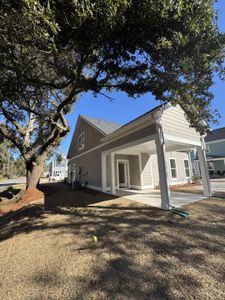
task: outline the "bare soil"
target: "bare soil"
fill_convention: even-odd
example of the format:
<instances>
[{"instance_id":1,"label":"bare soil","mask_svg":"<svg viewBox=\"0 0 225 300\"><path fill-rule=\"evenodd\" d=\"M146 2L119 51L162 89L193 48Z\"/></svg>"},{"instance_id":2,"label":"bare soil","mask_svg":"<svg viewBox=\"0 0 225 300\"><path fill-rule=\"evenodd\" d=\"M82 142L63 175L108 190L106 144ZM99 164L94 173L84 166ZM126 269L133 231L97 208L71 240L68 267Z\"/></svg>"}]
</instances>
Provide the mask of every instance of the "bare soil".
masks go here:
<instances>
[{"instance_id":1,"label":"bare soil","mask_svg":"<svg viewBox=\"0 0 225 300\"><path fill-rule=\"evenodd\" d=\"M187 219L162 210L120 198L113 198L108 195L88 190L76 192L71 190L66 184L43 184L42 189L45 195L45 205L31 205L0 219L0 299L67 299L97 299L139 300L146 299L225 299L225 200L213 198L196 202L183 208L190 212L191 216ZM97 236L98 241L94 243L93 235Z\"/></svg>"}]
</instances>

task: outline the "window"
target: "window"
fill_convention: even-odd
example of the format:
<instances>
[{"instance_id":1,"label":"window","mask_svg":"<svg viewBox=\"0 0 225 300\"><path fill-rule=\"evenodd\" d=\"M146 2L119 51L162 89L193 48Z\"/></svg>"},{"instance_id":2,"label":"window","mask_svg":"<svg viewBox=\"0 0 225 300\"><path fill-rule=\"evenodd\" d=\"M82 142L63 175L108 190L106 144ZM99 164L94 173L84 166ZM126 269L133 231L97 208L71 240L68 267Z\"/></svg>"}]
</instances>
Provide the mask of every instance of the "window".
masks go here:
<instances>
[{"instance_id":1,"label":"window","mask_svg":"<svg viewBox=\"0 0 225 300\"><path fill-rule=\"evenodd\" d=\"M208 144L205 145L205 150L206 154L210 153L210 148Z\"/></svg>"},{"instance_id":2,"label":"window","mask_svg":"<svg viewBox=\"0 0 225 300\"><path fill-rule=\"evenodd\" d=\"M78 149L79 151L83 149L84 149L84 141L85 143L84 138L84 132L80 134L78 138Z\"/></svg>"},{"instance_id":3,"label":"window","mask_svg":"<svg viewBox=\"0 0 225 300\"><path fill-rule=\"evenodd\" d=\"M170 158L170 166L172 179L176 179L177 177L177 175L176 162L174 158Z\"/></svg>"},{"instance_id":4,"label":"window","mask_svg":"<svg viewBox=\"0 0 225 300\"><path fill-rule=\"evenodd\" d=\"M214 171L214 166L213 162L208 162L208 167L210 171Z\"/></svg>"},{"instance_id":5,"label":"window","mask_svg":"<svg viewBox=\"0 0 225 300\"><path fill-rule=\"evenodd\" d=\"M184 165L186 177L190 177L190 173L189 160L187 159L184 160Z\"/></svg>"}]
</instances>

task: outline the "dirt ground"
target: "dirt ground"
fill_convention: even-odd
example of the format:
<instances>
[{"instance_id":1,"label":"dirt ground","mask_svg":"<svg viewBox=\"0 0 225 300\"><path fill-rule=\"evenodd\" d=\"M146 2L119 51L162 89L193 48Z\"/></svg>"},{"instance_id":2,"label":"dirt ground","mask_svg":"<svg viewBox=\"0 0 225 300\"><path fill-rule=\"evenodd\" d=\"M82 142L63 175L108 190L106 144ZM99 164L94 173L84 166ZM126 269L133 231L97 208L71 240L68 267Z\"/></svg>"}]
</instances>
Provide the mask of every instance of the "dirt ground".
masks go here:
<instances>
[{"instance_id":1,"label":"dirt ground","mask_svg":"<svg viewBox=\"0 0 225 300\"><path fill-rule=\"evenodd\" d=\"M190 219L185 219L171 213L155 208L120 198L116 198L93 191L79 192L72 191L68 185L58 183L42 185L42 189L45 194L45 208L42 204L29 206L10 216L0 218L0 300L11 299L67 299L97 299L135 300L150 299L225 299L225 200L214 198L196 202L184 208L191 213ZM92 238L94 234L99 240L95 243Z\"/></svg>"}]
</instances>

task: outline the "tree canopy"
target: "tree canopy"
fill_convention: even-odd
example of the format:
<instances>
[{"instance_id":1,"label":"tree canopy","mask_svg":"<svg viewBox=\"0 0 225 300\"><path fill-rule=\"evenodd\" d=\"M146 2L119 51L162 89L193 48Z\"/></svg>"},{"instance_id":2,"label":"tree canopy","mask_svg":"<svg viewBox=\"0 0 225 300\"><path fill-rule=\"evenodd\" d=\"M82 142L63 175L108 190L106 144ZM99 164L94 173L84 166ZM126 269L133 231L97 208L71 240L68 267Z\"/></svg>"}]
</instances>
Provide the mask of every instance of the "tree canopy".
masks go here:
<instances>
[{"instance_id":1,"label":"tree canopy","mask_svg":"<svg viewBox=\"0 0 225 300\"><path fill-rule=\"evenodd\" d=\"M191 124L203 133L207 126L201 121L212 122L215 116L211 110L212 95L210 88L213 82L213 73L224 60L224 35L217 30L216 15L213 9L213 0L120 0L116 1L106 0L87 1L75 0L66 1L60 0L2 0L0 10L0 115L0 132L17 146L30 171L38 164L41 157L45 159L51 150L69 130L65 117L80 94L89 91L95 95L101 93L107 96L112 89L126 92L131 97L137 97L150 91L157 99L179 105L184 109Z\"/></svg>"}]
</instances>

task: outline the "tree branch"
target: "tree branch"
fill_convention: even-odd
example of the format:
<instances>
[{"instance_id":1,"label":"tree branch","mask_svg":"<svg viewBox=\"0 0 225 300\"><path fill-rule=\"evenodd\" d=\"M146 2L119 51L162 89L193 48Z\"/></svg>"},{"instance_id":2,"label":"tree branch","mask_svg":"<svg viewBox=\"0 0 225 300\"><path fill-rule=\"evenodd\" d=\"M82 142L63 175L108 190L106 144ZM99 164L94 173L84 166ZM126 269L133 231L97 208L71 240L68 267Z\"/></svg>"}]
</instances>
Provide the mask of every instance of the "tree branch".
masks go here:
<instances>
[{"instance_id":1,"label":"tree branch","mask_svg":"<svg viewBox=\"0 0 225 300\"><path fill-rule=\"evenodd\" d=\"M6 119L12 123L16 128L23 137L26 133L25 129L19 124L14 120L10 113L8 113L2 106L1 110L2 108L2 112Z\"/></svg>"}]
</instances>

